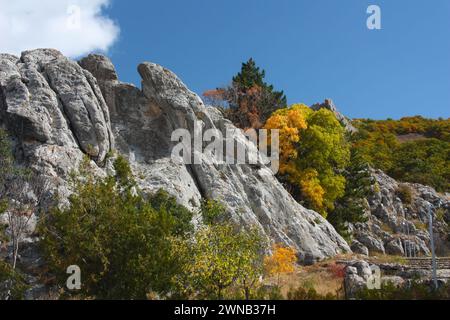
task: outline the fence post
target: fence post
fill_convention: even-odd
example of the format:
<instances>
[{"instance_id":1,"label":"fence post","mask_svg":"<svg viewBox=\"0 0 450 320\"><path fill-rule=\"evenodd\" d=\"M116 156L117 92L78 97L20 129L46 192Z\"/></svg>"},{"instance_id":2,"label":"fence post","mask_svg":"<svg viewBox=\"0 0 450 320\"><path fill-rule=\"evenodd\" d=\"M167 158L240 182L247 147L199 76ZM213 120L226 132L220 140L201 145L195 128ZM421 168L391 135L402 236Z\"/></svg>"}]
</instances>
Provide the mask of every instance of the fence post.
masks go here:
<instances>
[{"instance_id":1,"label":"fence post","mask_svg":"<svg viewBox=\"0 0 450 320\"><path fill-rule=\"evenodd\" d=\"M429 207L429 230L431 243L432 257L432 264L433 280L436 291L438 289L437 276L437 272L436 259L434 243L433 228L433 216L431 208L431 204Z\"/></svg>"}]
</instances>

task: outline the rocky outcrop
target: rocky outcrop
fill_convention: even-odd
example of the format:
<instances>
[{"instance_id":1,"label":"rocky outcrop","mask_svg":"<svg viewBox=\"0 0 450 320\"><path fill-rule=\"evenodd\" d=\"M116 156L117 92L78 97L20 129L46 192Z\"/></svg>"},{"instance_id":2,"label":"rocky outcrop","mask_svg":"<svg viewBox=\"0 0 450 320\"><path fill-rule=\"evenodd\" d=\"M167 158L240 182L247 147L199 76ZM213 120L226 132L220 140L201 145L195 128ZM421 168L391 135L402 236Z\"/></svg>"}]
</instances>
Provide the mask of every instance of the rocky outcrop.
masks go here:
<instances>
[{"instance_id":1,"label":"rocky outcrop","mask_svg":"<svg viewBox=\"0 0 450 320\"><path fill-rule=\"evenodd\" d=\"M369 251L367 247L357 240L353 240L351 244L351 249L353 252L353 253L362 255L367 256L369 255Z\"/></svg>"},{"instance_id":2,"label":"rocky outcrop","mask_svg":"<svg viewBox=\"0 0 450 320\"><path fill-rule=\"evenodd\" d=\"M56 50L34 50L23 53L20 59L10 56L0 58L0 80L4 105L2 111L5 124L23 140L34 140L43 144L79 149L99 162L103 161L107 153L111 149L113 142L109 119L109 110L92 75L84 70L76 63L67 59Z\"/></svg>"},{"instance_id":3,"label":"rocky outcrop","mask_svg":"<svg viewBox=\"0 0 450 320\"><path fill-rule=\"evenodd\" d=\"M132 166L136 178L141 189L149 193L154 192L162 188L178 198L179 202L192 210L198 209L202 198L200 190L189 166L173 161L171 154L172 147L171 136L173 129L167 110L163 111L156 101L147 97L142 90L131 84L123 83L119 81L114 67L108 58L100 55L90 55L80 61L80 65L95 77L110 110L111 124L116 143L115 147L118 152L126 156Z\"/></svg>"},{"instance_id":4,"label":"rocky outcrop","mask_svg":"<svg viewBox=\"0 0 450 320\"><path fill-rule=\"evenodd\" d=\"M335 105L333 101L331 99L327 99L322 103L320 103L312 105L311 108L316 111L322 109L326 109L331 111L348 132L353 133L357 132L357 130L353 125L350 120L341 113Z\"/></svg>"},{"instance_id":5,"label":"rocky outcrop","mask_svg":"<svg viewBox=\"0 0 450 320\"><path fill-rule=\"evenodd\" d=\"M349 261L344 263L346 264L345 273L344 284L345 294L347 298L355 298L360 291L368 288L371 284L376 285L376 280L373 268L368 262L361 260L357 260L355 261Z\"/></svg>"},{"instance_id":6,"label":"rocky outcrop","mask_svg":"<svg viewBox=\"0 0 450 320\"><path fill-rule=\"evenodd\" d=\"M7 129L12 137L15 148L15 156L18 164L36 171L51 187L47 193L54 194L58 193L63 203L69 193L67 182L70 173L77 168L84 157L88 156L93 160L92 167L96 174L104 175L105 171L100 167L106 159L106 154L113 148L114 141L110 124L109 111L95 80L91 74L55 50L42 49L23 52L20 58L10 55L0 55L0 126Z\"/></svg>"},{"instance_id":7,"label":"rocky outcrop","mask_svg":"<svg viewBox=\"0 0 450 320\"><path fill-rule=\"evenodd\" d=\"M358 297L358 292L362 290L375 290L379 289L383 286L389 284L399 288L406 288L414 283L421 283L427 285L431 288L434 286L431 265L431 259L424 259L418 258L405 261L402 263L384 263L361 260L355 260L339 261L338 263L345 265L344 287L347 298L352 299ZM436 275L436 279L439 286L449 283L450 277L449 260L448 259L438 259ZM421 261L420 265L417 265L417 260Z\"/></svg>"},{"instance_id":8,"label":"rocky outcrop","mask_svg":"<svg viewBox=\"0 0 450 320\"><path fill-rule=\"evenodd\" d=\"M198 208L201 199L206 197L223 201L231 217L236 223L246 226L257 226L274 241L284 243L297 248L303 262L308 263L349 250L347 245L328 223L320 215L301 206L287 193L268 168L264 166L218 164L212 156L201 153L195 154L200 163L185 165L173 160L170 152L173 144L170 140L171 133L177 129L186 129L193 133L196 125L204 132L209 129L218 129L226 139L234 139L249 149L254 148L240 132L236 132L234 137L227 137L227 129L234 130L234 126L220 114L217 109L205 106L200 98L189 90L173 73L156 64L148 63L141 64L138 69L142 79L142 90L118 81L111 63L104 56L92 55L79 62L83 67L87 69L97 78L106 100L111 106L111 116L118 149L129 158L137 177L141 176L140 185L143 189L151 191L160 188L164 188L176 196L181 203L194 209Z\"/></svg>"},{"instance_id":9,"label":"rocky outcrop","mask_svg":"<svg viewBox=\"0 0 450 320\"><path fill-rule=\"evenodd\" d=\"M170 140L173 130L183 128L194 134L195 126L205 129L218 129L225 135L227 129L236 129L215 108L205 106L199 97L186 88L176 75L160 66L150 63L141 64L138 69L142 79L142 89L119 81L113 65L106 57L92 54L78 63L69 60L56 51L43 49L24 52L20 58L7 55L0 55L0 124L7 127L16 142L16 160L22 164L29 167L51 180L51 188L58 190L63 199L68 193L68 175L85 156L90 156L93 173L102 176L108 174L111 161L107 155L114 149L128 158L140 188L144 191L150 193L162 188L177 197L178 201L193 210L198 210L202 198L211 198L223 201L231 218L244 227L255 226L275 242L279 242L295 247L302 262L309 263L351 250L328 222L315 212L304 208L293 199L277 180L268 167L261 165L240 165L218 164L213 157L201 153L196 155L200 161L196 164L185 164L170 154L175 143ZM256 148L239 131L233 136L225 139L234 139L248 150Z\"/></svg>"},{"instance_id":10,"label":"rocky outcrop","mask_svg":"<svg viewBox=\"0 0 450 320\"><path fill-rule=\"evenodd\" d=\"M400 183L378 170L373 170L373 176L376 182L374 195L368 199L367 223L356 223L352 228L355 239L369 250L372 255L384 254L413 257L431 255L431 240L429 230L429 212L433 217L433 231L436 251L439 256L448 256L450 248L449 228L447 218L450 208L450 201L448 197L438 193L432 188L417 184ZM362 251L366 250L359 245L357 250ZM407 193L406 197L402 197L402 192Z\"/></svg>"}]
</instances>

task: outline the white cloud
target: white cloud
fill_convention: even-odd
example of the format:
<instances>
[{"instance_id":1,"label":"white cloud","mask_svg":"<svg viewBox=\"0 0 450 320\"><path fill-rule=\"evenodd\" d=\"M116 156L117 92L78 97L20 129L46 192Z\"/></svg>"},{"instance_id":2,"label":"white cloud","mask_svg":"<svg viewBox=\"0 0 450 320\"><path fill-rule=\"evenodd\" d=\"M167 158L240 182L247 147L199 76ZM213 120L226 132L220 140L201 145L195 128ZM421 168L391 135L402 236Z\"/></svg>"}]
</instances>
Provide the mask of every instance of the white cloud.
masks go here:
<instances>
[{"instance_id":1,"label":"white cloud","mask_svg":"<svg viewBox=\"0 0 450 320\"><path fill-rule=\"evenodd\" d=\"M77 57L96 50L107 51L116 40L119 33L119 28L109 17L105 16L103 9L110 4L110 0L0 0L0 53L10 53L18 55L25 50L40 48L54 48L59 50L64 54L70 57Z\"/></svg>"}]
</instances>

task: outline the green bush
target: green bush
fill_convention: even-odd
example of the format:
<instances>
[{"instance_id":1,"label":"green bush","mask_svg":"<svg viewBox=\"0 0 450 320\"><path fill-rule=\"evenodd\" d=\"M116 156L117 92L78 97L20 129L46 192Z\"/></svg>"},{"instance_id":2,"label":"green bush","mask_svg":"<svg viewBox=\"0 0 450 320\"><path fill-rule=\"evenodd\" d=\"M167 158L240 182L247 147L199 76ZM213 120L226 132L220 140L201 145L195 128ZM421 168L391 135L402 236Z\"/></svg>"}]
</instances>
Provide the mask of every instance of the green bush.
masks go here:
<instances>
[{"instance_id":1,"label":"green bush","mask_svg":"<svg viewBox=\"0 0 450 320\"><path fill-rule=\"evenodd\" d=\"M190 225L192 214L185 208L178 205L175 200L162 191L146 200L133 186L131 172L126 162L120 160L116 162L116 176L96 181L86 176L82 181L74 181L74 194L69 198L70 206L64 209L54 208L39 223L39 232L42 237L41 246L51 272L57 276L58 283L63 286L67 278L66 269L72 265L80 266L82 277L82 289L78 292L74 292L77 296L102 299L145 299L149 293L156 292L160 297L171 293L175 286L174 278L184 264L183 257L176 254L177 243L187 238L192 229Z\"/></svg>"},{"instance_id":2,"label":"green bush","mask_svg":"<svg viewBox=\"0 0 450 320\"><path fill-rule=\"evenodd\" d=\"M261 284L259 280L263 273L264 253L267 247L267 243L258 230L252 228L245 230L233 224L226 218L224 206L217 201L207 200L202 203L201 212L204 223L194 235L192 241L180 243L177 254L186 257L186 263L178 278L180 296L176 297L199 299L254 299L260 297Z\"/></svg>"},{"instance_id":3,"label":"green bush","mask_svg":"<svg viewBox=\"0 0 450 320\"><path fill-rule=\"evenodd\" d=\"M224 206L220 203L216 201L212 200L203 200L201 206L201 213L203 220L203 222L207 225L211 225L221 222L219 221L223 221L227 218L225 216L226 214Z\"/></svg>"},{"instance_id":4,"label":"green bush","mask_svg":"<svg viewBox=\"0 0 450 320\"><path fill-rule=\"evenodd\" d=\"M363 300L446 300L450 299L450 285L443 285L438 290L434 290L432 285L428 283L421 283L417 281L413 281L406 285L398 287L392 283L387 283L382 285L381 289L375 290L364 289L357 293L356 298Z\"/></svg>"},{"instance_id":5,"label":"green bush","mask_svg":"<svg viewBox=\"0 0 450 320\"><path fill-rule=\"evenodd\" d=\"M411 187L407 186L409 185L402 184L397 188L396 193L399 198L400 198L403 203L404 204L408 206L412 204L413 200L413 196Z\"/></svg>"},{"instance_id":6,"label":"green bush","mask_svg":"<svg viewBox=\"0 0 450 320\"><path fill-rule=\"evenodd\" d=\"M351 240L351 234L348 229L348 223L363 223L367 221L367 217L365 216L366 206L366 198L367 198L374 193L373 188L374 182L370 172L370 169L367 163L358 152L356 149L352 148L351 153L350 163L344 171L344 175L346 180L345 195L336 201L334 210L328 215L327 219L331 223L341 236L343 236L349 243Z\"/></svg>"},{"instance_id":7,"label":"green bush","mask_svg":"<svg viewBox=\"0 0 450 320\"><path fill-rule=\"evenodd\" d=\"M0 260L0 300L23 300L25 291L28 289L28 285L26 284L24 276L18 271L13 269L11 265L8 263Z\"/></svg>"},{"instance_id":8,"label":"green bush","mask_svg":"<svg viewBox=\"0 0 450 320\"><path fill-rule=\"evenodd\" d=\"M319 294L314 288L310 288L308 289L301 287L289 291L287 296L288 300L336 300L338 299L337 295L330 294L324 295Z\"/></svg>"},{"instance_id":9,"label":"green bush","mask_svg":"<svg viewBox=\"0 0 450 320\"><path fill-rule=\"evenodd\" d=\"M190 262L185 267L180 278L180 287L184 289L184 296L196 299L253 299L258 297L260 285L259 279L263 274L264 251L266 247L266 243L257 230L239 230L230 223L223 223L204 226L195 234L194 241L188 243L184 251L185 256L190 257Z\"/></svg>"},{"instance_id":10,"label":"green bush","mask_svg":"<svg viewBox=\"0 0 450 320\"><path fill-rule=\"evenodd\" d=\"M201 212L206 223L195 232L191 223L193 214L162 190L151 196L144 197L136 186L127 162L120 158L115 161L115 176L97 180L84 176L74 182L74 194L69 198L70 206L62 209L54 208L40 221L39 230L42 239L40 243L51 273L55 274L59 285L63 287L67 279L66 269L73 264L81 268L81 291L66 292L65 298L74 295L78 298L113 299L180 298L195 298L214 299L239 297L248 299L256 296L261 274L265 243L256 230L240 230L226 220L224 207L215 201L204 201Z\"/></svg>"}]
</instances>

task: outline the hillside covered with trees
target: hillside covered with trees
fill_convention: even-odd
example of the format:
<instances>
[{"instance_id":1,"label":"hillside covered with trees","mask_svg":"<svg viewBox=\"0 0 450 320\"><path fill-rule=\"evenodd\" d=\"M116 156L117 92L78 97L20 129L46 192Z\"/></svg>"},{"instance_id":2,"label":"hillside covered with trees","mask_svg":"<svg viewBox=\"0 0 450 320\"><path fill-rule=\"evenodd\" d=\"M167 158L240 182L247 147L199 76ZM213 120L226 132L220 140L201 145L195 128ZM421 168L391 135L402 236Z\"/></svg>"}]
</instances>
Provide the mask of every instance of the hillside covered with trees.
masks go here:
<instances>
[{"instance_id":1,"label":"hillside covered with trees","mask_svg":"<svg viewBox=\"0 0 450 320\"><path fill-rule=\"evenodd\" d=\"M351 283L360 285L371 272L368 261L381 265L386 261L403 262L405 258L430 256L431 236L426 226L432 213L437 253L447 255L449 251L448 230L450 201L430 187L400 182L422 182L443 191L448 190L448 120L428 120L419 117L384 121L354 120L353 125L330 104L308 106L304 104L287 105L285 94L266 82L265 73L252 58L245 63L229 85L205 93L208 106L172 72L156 63L144 62L137 67L143 81L141 88L120 81L114 66L106 56L92 54L76 63L52 48L23 52L22 58L0 54L0 274L0 299L342 299L355 297ZM230 156L236 163L221 164L208 150L195 150L199 163L185 161L185 154L175 154L174 131L184 131L190 143L198 123L207 132L216 131L215 141L232 143L248 154L256 149L240 129L278 129L280 136L280 166L277 175L263 163L240 163L237 155ZM414 274L402 274L405 279L414 280ZM392 295L401 297L403 293L392 290ZM396 182L379 168L400 180ZM231 140L227 135L230 128L234 134ZM76 278L77 269L82 275L81 280Z\"/></svg>"},{"instance_id":2,"label":"hillside covered with trees","mask_svg":"<svg viewBox=\"0 0 450 320\"><path fill-rule=\"evenodd\" d=\"M450 119L428 119L418 116L413 117L406 117L399 120L384 120L380 121L370 120L353 120L354 125L360 130L351 138L355 147L369 164L384 171L394 178L404 182L419 183L431 186L442 192L450 192Z\"/></svg>"},{"instance_id":3,"label":"hillside covered with trees","mask_svg":"<svg viewBox=\"0 0 450 320\"><path fill-rule=\"evenodd\" d=\"M286 105L286 97L282 96L283 92L273 92L273 86L264 82L266 73L257 66L255 60L249 59L233 79L229 87L209 91L205 93L206 101L219 107L225 116L241 129L255 128L276 129L280 130L280 168L277 177L298 202L320 213L330 221L341 234L346 235L346 223L364 222L364 200L372 193L375 186L370 174L370 168L382 170L394 178L402 182L418 183L434 187L438 192L450 192L450 119L427 119L420 116L406 117L399 120L381 120L359 119L351 122L357 130L347 131L334 112L325 108L312 108L303 104Z\"/></svg>"}]
</instances>

